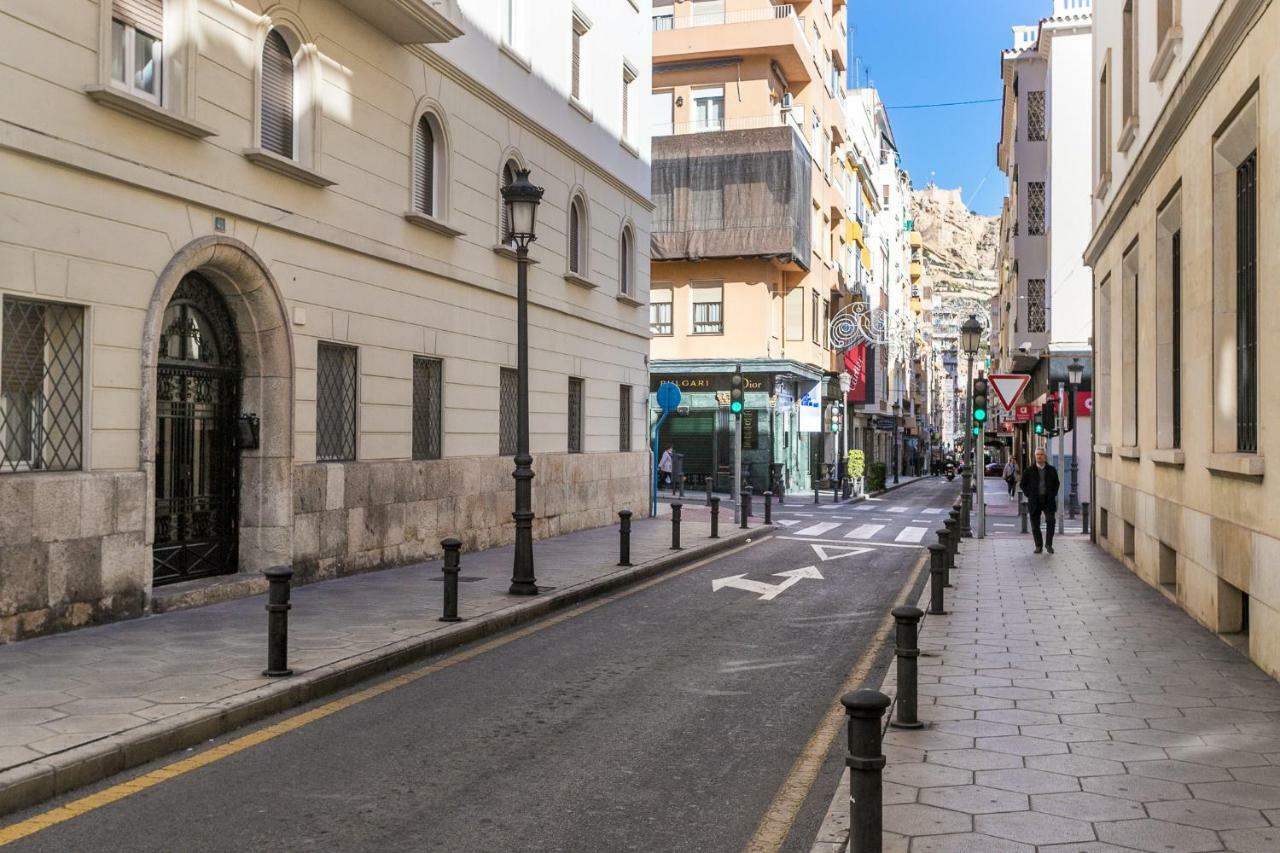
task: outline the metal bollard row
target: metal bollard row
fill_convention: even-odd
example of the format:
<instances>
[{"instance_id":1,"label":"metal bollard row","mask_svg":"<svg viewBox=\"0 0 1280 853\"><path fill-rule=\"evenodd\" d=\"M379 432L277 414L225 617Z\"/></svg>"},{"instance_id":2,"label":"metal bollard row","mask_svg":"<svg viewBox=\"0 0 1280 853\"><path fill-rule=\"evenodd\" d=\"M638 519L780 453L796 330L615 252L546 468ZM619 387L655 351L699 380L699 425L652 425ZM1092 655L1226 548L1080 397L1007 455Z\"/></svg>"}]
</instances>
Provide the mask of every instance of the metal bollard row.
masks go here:
<instances>
[{"instance_id":1,"label":"metal bollard row","mask_svg":"<svg viewBox=\"0 0 1280 853\"><path fill-rule=\"evenodd\" d=\"M269 581L268 600L265 608L268 614L268 664L262 675L269 677L283 677L292 675L293 671L287 665L288 612L291 608L290 595L292 569L287 567L278 567L265 570L264 574Z\"/></svg>"},{"instance_id":2,"label":"metal bollard row","mask_svg":"<svg viewBox=\"0 0 1280 853\"><path fill-rule=\"evenodd\" d=\"M891 723L895 727L912 729L924 727L917 717L918 693L918 625L924 614L919 608L912 606L898 606L891 611L896 623L897 689L897 716Z\"/></svg>"},{"instance_id":3,"label":"metal bollard row","mask_svg":"<svg viewBox=\"0 0 1280 853\"><path fill-rule=\"evenodd\" d=\"M631 510L624 509L618 512L620 522L619 533L620 537L619 548L619 566L626 567L632 565L630 558L630 541L632 518L633 514Z\"/></svg>"},{"instance_id":4,"label":"metal bollard row","mask_svg":"<svg viewBox=\"0 0 1280 853\"><path fill-rule=\"evenodd\" d=\"M458 615L460 560L461 541L455 538L447 538L441 542L444 553L442 570L444 574L444 589L443 614L438 621L447 622L455 622L462 621Z\"/></svg>"},{"instance_id":5,"label":"metal bollard row","mask_svg":"<svg viewBox=\"0 0 1280 853\"><path fill-rule=\"evenodd\" d=\"M848 718L847 728L848 748L846 760L850 778L850 832L849 853L882 853L883 802L882 771L886 762L882 749L882 718L890 703L889 697L875 690L865 689L845 694L841 700Z\"/></svg>"},{"instance_id":6,"label":"metal bollard row","mask_svg":"<svg viewBox=\"0 0 1280 853\"><path fill-rule=\"evenodd\" d=\"M675 502L671 504L672 514L672 539L671 550L681 550L680 535L681 514L682 510L682 503Z\"/></svg>"},{"instance_id":7,"label":"metal bollard row","mask_svg":"<svg viewBox=\"0 0 1280 853\"><path fill-rule=\"evenodd\" d=\"M766 491L763 493L764 501L764 523L767 525L772 525L772 491Z\"/></svg>"},{"instance_id":8,"label":"metal bollard row","mask_svg":"<svg viewBox=\"0 0 1280 853\"><path fill-rule=\"evenodd\" d=\"M719 538L719 523L720 499L717 495L709 498L711 510L710 531L710 538Z\"/></svg>"}]
</instances>

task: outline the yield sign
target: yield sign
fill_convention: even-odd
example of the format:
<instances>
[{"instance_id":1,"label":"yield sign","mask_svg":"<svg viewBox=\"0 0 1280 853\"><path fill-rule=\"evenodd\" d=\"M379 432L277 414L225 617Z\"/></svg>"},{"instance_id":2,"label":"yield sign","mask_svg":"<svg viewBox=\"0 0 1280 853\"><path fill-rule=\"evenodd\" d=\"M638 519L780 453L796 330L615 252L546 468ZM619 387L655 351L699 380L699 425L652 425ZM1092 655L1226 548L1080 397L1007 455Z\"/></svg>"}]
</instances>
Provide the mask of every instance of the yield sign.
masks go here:
<instances>
[{"instance_id":1,"label":"yield sign","mask_svg":"<svg viewBox=\"0 0 1280 853\"><path fill-rule=\"evenodd\" d=\"M1016 402L1029 382L1030 378L1029 374L991 374L988 378L1005 410L1012 411Z\"/></svg>"},{"instance_id":2,"label":"yield sign","mask_svg":"<svg viewBox=\"0 0 1280 853\"><path fill-rule=\"evenodd\" d=\"M857 547L826 545L815 544L811 543L811 546L822 561L826 561L860 554L869 552L873 549L866 547Z\"/></svg>"}]
</instances>

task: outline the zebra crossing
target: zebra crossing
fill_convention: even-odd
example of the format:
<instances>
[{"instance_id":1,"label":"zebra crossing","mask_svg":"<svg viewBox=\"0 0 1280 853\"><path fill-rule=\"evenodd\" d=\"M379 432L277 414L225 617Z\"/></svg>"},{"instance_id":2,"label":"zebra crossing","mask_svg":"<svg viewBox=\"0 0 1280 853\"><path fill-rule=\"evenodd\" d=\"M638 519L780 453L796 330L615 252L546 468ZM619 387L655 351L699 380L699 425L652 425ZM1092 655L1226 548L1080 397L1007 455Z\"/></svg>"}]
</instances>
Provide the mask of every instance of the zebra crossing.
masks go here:
<instances>
[{"instance_id":1,"label":"zebra crossing","mask_svg":"<svg viewBox=\"0 0 1280 853\"><path fill-rule=\"evenodd\" d=\"M812 512L794 512L779 518L776 511L774 522L787 530L787 538L804 539L819 539L830 542L846 540L873 544L924 545L925 540L942 521L941 516L947 511L943 508L902 505L890 505L882 501L869 501L846 507L848 514L840 516L830 515L816 517Z\"/></svg>"}]
</instances>

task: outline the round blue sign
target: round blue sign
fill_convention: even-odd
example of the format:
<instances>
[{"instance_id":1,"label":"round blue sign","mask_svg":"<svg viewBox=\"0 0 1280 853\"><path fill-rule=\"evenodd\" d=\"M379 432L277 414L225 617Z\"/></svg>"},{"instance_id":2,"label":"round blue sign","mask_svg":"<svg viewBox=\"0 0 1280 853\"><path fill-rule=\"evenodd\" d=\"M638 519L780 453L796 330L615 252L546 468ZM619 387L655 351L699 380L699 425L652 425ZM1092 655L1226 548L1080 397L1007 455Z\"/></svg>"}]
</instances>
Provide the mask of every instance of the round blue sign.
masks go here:
<instances>
[{"instance_id":1,"label":"round blue sign","mask_svg":"<svg viewBox=\"0 0 1280 853\"><path fill-rule=\"evenodd\" d=\"M681 392L677 385L671 382L662 382L657 390L656 395L657 402L660 408L666 412L674 411L679 405L682 397Z\"/></svg>"}]
</instances>

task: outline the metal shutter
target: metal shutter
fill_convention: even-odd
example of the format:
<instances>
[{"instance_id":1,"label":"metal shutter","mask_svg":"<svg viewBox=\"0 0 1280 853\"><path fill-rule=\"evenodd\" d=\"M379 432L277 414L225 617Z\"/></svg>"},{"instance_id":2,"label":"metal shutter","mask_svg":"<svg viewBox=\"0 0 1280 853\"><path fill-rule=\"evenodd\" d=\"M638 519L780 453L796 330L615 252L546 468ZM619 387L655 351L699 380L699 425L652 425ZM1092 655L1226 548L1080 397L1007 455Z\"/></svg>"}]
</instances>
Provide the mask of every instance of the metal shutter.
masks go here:
<instances>
[{"instance_id":1,"label":"metal shutter","mask_svg":"<svg viewBox=\"0 0 1280 853\"><path fill-rule=\"evenodd\" d=\"M581 34L576 25L573 27L572 42L572 66L571 93L573 98L580 100L580 62Z\"/></svg>"},{"instance_id":2,"label":"metal shutter","mask_svg":"<svg viewBox=\"0 0 1280 853\"><path fill-rule=\"evenodd\" d=\"M571 203L569 227L569 268L572 273L580 273L580 238L579 234L580 224L579 204L576 199Z\"/></svg>"},{"instance_id":3,"label":"metal shutter","mask_svg":"<svg viewBox=\"0 0 1280 853\"><path fill-rule=\"evenodd\" d=\"M512 242L508 217L508 210L504 198L500 195L500 202L501 242L506 245ZM504 189L514 183L514 173L512 165L509 163L503 167L502 180L502 188Z\"/></svg>"},{"instance_id":4,"label":"metal shutter","mask_svg":"<svg viewBox=\"0 0 1280 853\"><path fill-rule=\"evenodd\" d=\"M435 155L436 151L434 135L429 118L425 115L420 118L417 131L413 181L415 206L418 211L430 215L435 215L434 202Z\"/></svg>"},{"instance_id":5,"label":"metal shutter","mask_svg":"<svg viewBox=\"0 0 1280 853\"><path fill-rule=\"evenodd\" d=\"M163 39L164 34L163 19L163 0L112 0L112 14L113 18L144 32L158 39Z\"/></svg>"},{"instance_id":6,"label":"metal shutter","mask_svg":"<svg viewBox=\"0 0 1280 853\"><path fill-rule=\"evenodd\" d=\"M623 294L630 294L630 265L631 241L629 231L624 231L621 239L620 252L621 258L620 281L620 289Z\"/></svg>"},{"instance_id":7,"label":"metal shutter","mask_svg":"<svg viewBox=\"0 0 1280 853\"><path fill-rule=\"evenodd\" d=\"M262 60L262 89L261 148L288 158L294 158L294 65L292 55L285 40L278 31L272 30L267 36L264 46Z\"/></svg>"}]
</instances>

